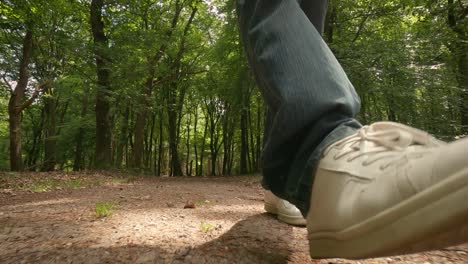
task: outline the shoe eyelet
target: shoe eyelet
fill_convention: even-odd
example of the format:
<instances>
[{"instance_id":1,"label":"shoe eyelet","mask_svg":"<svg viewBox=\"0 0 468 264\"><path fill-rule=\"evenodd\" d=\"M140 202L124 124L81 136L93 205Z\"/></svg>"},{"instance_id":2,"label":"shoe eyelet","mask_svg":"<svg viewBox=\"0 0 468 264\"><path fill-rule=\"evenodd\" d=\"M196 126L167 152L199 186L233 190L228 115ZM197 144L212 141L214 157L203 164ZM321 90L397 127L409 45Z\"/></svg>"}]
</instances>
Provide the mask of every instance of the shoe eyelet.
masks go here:
<instances>
[{"instance_id":1,"label":"shoe eyelet","mask_svg":"<svg viewBox=\"0 0 468 264\"><path fill-rule=\"evenodd\" d=\"M388 165L381 165L380 164L379 169L383 171L384 170L388 168L390 166Z\"/></svg>"}]
</instances>

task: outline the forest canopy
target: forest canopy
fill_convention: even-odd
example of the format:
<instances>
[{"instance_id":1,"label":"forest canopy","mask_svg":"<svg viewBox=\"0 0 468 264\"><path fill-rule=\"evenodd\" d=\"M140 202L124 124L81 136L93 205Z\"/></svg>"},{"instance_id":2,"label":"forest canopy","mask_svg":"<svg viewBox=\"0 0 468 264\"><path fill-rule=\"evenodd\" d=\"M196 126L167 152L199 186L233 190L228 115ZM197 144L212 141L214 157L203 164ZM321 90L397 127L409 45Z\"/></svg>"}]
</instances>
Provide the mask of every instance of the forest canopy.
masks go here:
<instances>
[{"instance_id":1,"label":"forest canopy","mask_svg":"<svg viewBox=\"0 0 468 264\"><path fill-rule=\"evenodd\" d=\"M134 170L152 175L189 176L245 174L260 172L264 117L267 110L248 65L238 33L234 0L222 0L2 0L0 8L0 170L33 171L104 169L112 168ZM423 129L447 141L468 134L467 37L466 2L459 0L374 1L330 0L323 37L341 63L361 98L362 108L357 120L365 124L383 120L396 121Z\"/></svg>"}]
</instances>

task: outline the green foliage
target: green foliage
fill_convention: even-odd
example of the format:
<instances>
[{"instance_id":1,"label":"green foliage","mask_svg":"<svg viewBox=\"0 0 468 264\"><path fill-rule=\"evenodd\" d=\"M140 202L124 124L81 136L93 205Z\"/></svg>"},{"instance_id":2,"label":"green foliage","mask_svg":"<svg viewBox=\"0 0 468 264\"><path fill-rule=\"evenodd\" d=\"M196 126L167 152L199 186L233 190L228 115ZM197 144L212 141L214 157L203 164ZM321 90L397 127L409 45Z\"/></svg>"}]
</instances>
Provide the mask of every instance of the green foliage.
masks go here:
<instances>
[{"instance_id":1,"label":"green foliage","mask_svg":"<svg viewBox=\"0 0 468 264\"><path fill-rule=\"evenodd\" d=\"M95 213L98 218L105 217L112 215L116 207L115 206L112 202L100 202L95 205Z\"/></svg>"},{"instance_id":2,"label":"green foliage","mask_svg":"<svg viewBox=\"0 0 468 264\"><path fill-rule=\"evenodd\" d=\"M8 169L9 167L8 160L9 162L9 152L8 154L9 146L9 137L8 120L7 107L8 101L6 100L7 96L2 96L7 93L2 91L0 88L0 171L4 171Z\"/></svg>"},{"instance_id":3,"label":"green foliage","mask_svg":"<svg viewBox=\"0 0 468 264\"><path fill-rule=\"evenodd\" d=\"M107 2L104 8L104 31L109 40L105 55L110 59L111 91L108 96L112 106L109 118L111 122L112 155L114 166L129 172L137 171L153 175L223 175L259 172L265 107L247 63L239 37L235 12L235 1L163 0L118 0ZM448 140L465 133L462 126L464 79L460 71L466 20L450 24L448 13L450 9L447 1L366 1L336 0L331 2L324 37L348 74L362 100L362 110L358 117L365 125L382 119L406 123L426 130ZM8 108L9 86L14 86L17 79L23 36L28 28L33 30L34 49L30 65L30 95L35 84L50 79L51 84L32 105L25 110L22 118L23 154L26 170L40 171L46 159L46 142L52 142L54 169L67 171L93 168L96 141L96 69L88 1L44 0L7 0L0 3L0 78L0 170L8 170ZM143 144L141 166L134 167L138 121L142 128ZM49 183L38 183L34 190L43 191L51 188ZM451 8L458 15L461 11L459 5Z\"/></svg>"},{"instance_id":4,"label":"green foliage","mask_svg":"<svg viewBox=\"0 0 468 264\"><path fill-rule=\"evenodd\" d=\"M429 131L442 138L451 139L461 133L459 99L455 73L453 69L453 60L450 56L449 45L453 39L445 17L447 10L443 8L435 12L434 7L423 1L370 1L359 2L344 0L334 1L333 36L325 35L361 97L362 109L359 118L363 123L370 123L381 120L392 120L412 125Z\"/></svg>"}]
</instances>

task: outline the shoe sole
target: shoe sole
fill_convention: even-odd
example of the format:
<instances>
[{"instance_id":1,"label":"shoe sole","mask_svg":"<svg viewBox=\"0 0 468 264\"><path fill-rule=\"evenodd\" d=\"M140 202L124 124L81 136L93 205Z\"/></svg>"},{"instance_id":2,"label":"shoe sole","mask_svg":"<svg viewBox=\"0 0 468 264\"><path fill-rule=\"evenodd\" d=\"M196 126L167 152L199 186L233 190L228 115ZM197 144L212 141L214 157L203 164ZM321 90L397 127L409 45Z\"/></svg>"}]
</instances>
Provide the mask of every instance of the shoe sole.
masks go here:
<instances>
[{"instance_id":1,"label":"shoe sole","mask_svg":"<svg viewBox=\"0 0 468 264\"><path fill-rule=\"evenodd\" d=\"M292 225L299 226L305 226L306 224L306 220L302 217L293 216L284 214L280 214L275 206L271 204L265 202L264 206L264 210L267 212L277 216L277 219L282 222Z\"/></svg>"},{"instance_id":2,"label":"shoe sole","mask_svg":"<svg viewBox=\"0 0 468 264\"><path fill-rule=\"evenodd\" d=\"M406 254L442 248L462 243L468 241L468 169L467 169L427 189L394 207L390 208L367 220L344 230L337 232L321 232L308 235L311 258L321 258L336 257L352 259L360 259L364 258Z\"/></svg>"}]
</instances>

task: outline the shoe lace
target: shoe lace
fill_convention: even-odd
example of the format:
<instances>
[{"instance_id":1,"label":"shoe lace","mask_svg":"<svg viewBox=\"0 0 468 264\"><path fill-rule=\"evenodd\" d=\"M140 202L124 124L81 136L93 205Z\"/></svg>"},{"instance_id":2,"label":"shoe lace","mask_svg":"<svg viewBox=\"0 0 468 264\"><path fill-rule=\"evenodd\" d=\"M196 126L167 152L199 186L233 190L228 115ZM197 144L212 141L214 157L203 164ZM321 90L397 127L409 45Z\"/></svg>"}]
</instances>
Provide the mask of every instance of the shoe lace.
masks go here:
<instances>
[{"instance_id":1,"label":"shoe lace","mask_svg":"<svg viewBox=\"0 0 468 264\"><path fill-rule=\"evenodd\" d=\"M382 170L394 164L404 164L411 158L418 158L423 156L426 151L426 143L416 141L411 133L400 129L393 129L379 130L375 131L372 127L366 126L361 128L356 135L344 139L335 143L333 148L340 150L332 157L336 160L346 156L348 163L362 156L368 156L362 163L363 166L367 166L378 161L385 161L379 166ZM332 148L328 148L324 153L326 156ZM409 148L413 148L411 152L405 151Z\"/></svg>"}]
</instances>

